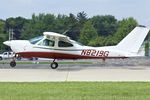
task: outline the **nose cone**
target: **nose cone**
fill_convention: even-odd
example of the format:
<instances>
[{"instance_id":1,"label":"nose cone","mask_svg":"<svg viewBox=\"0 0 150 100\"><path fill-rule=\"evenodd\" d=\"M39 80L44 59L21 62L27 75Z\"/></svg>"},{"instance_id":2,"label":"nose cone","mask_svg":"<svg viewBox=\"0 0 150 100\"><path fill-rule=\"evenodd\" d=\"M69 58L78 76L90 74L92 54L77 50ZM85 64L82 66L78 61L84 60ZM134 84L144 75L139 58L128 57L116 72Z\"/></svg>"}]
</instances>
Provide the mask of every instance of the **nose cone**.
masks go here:
<instances>
[{"instance_id":1,"label":"nose cone","mask_svg":"<svg viewBox=\"0 0 150 100\"><path fill-rule=\"evenodd\" d=\"M6 41L2 43L6 45L8 46L11 46L11 41Z\"/></svg>"}]
</instances>

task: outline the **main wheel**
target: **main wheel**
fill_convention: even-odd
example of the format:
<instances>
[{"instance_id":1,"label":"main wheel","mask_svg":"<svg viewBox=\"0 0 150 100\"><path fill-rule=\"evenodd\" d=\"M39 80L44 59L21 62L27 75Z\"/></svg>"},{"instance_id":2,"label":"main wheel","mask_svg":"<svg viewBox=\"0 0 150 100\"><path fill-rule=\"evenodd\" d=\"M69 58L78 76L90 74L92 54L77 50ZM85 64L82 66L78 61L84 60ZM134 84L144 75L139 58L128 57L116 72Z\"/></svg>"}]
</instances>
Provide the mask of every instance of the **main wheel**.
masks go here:
<instances>
[{"instance_id":1,"label":"main wheel","mask_svg":"<svg viewBox=\"0 0 150 100\"><path fill-rule=\"evenodd\" d=\"M11 61L10 64L11 67L15 67L16 66L16 62L15 61Z\"/></svg>"},{"instance_id":2,"label":"main wheel","mask_svg":"<svg viewBox=\"0 0 150 100\"><path fill-rule=\"evenodd\" d=\"M58 63L54 62L52 64L51 62L51 67L52 69L56 69L58 67Z\"/></svg>"}]
</instances>

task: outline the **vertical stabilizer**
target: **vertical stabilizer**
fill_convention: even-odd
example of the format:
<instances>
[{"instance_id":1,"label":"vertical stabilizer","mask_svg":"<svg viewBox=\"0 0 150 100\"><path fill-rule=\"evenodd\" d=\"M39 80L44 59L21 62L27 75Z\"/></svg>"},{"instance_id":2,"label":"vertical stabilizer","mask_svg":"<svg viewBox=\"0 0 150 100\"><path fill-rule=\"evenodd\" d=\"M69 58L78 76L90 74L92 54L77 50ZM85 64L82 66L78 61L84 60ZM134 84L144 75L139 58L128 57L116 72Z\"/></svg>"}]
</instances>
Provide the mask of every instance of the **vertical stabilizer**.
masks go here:
<instances>
[{"instance_id":1,"label":"vertical stabilizer","mask_svg":"<svg viewBox=\"0 0 150 100\"><path fill-rule=\"evenodd\" d=\"M138 27L134 28L121 42L115 47L118 49L124 51L133 53L137 53L143 42L149 31L149 29L144 27Z\"/></svg>"}]
</instances>

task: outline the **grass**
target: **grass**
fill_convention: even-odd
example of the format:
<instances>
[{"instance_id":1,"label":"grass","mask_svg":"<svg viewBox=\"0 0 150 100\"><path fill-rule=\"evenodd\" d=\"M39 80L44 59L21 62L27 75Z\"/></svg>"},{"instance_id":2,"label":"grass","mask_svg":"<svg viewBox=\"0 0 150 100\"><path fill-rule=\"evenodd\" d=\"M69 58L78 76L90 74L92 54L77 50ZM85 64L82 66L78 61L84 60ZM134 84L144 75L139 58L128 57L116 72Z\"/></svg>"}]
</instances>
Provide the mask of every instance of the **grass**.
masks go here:
<instances>
[{"instance_id":1,"label":"grass","mask_svg":"<svg viewBox=\"0 0 150 100\"><path fill-rule=\"evenodd\" d=\"M142 82L144 83L134 82L57 82L53 82L51 83L0 83L0 100L150 100L150 83Z\"/></svg>"}]
</instances>

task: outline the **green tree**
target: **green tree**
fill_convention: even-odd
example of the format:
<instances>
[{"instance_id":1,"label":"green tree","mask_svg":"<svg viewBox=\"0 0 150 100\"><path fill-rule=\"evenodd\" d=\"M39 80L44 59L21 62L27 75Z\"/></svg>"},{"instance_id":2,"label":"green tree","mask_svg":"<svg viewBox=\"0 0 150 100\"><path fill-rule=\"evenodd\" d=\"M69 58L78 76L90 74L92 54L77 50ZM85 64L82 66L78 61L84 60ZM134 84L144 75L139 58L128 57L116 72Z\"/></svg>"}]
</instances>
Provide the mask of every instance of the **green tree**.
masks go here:
<instances>
[{"instance_id":1,"label":"green tree","mask_svg":"<svg viewBox=\"0 0 150 100\"><path fill-rule=\"evenodd\" d=\"M87 21L89 22L86 22L81 30L79 41L80 42L85 45L89 45L93 44L93 42L98 36L98 35L95 29L91 23L92 22Z\"/></svg>"},{"instance_id":2,"label":"green tree","mask_svg":"<svg viewBox=\"0 0 150 100\"><path fill-rule=\"evenodd\" d=\"M145 44L145 56L149 56L149 43L147 41Z\"/></svg>"},{"instance_id":3,"label":"green tree","mask_svg":"<svg viewBox=\"0 0 150 100\"><path fill-rule=\"evenodd\" d=\"M0 19L0 34L2 34L4 33L5 23L5 21ZM1 36L2 35L0 35L0 36Z\"/></svg>"},{"instance_id":4,"label":"green tree","mask_svg":"<svg viewBox=\"0 0 150 100\"><path fill-rule=\"evenodd\" d=\"M80 37L80 32L83 27L84 24L88 21L87 14L84 12L80 12L76 15L78 16L76 16L71 13L69 15L68 19L68 23L69 27L67 33L66 34L74 40L78 41L79 35Z\"/></svg>"},{"instance_id":5,"label":"green tree","mask_svg":"<svg viewBox=\"0 0 150 100\"><path fill-rule=\"evenodd\" d=\"M61 34L65 32L65 31L69 29L68 16L64 15L60 15L60 13L55 19L53 27L53 31Z\"/></svg>"},{"instance_id":6,"label":"green tree","mask_svg":"<svg viewBox=\"0 0 150 100\"><path fill-rule=\"evenodd\" d=\"M80 12L77 14L77 18L81 26L83 25L88 21L87 14L83 11L84 12Z\"/></svg>"},{"instance_id":7,"label":"green tree","mask_svg":"<svg viewBox=\"0 0 150 100\"><path fill-rule=\"evenodd\" d=\"M70 13L68 17L68 22L67 22L69 27L68 28L67 33L66 31L66 35L70 37L71 39L76 40L78 39L80 32L81 27L79 25L78 18L77 20L76 16L71 13Z\"/></svg>"},{"instance_id":8,"label":"green tree","mask_svg":"<svg viewBox=\"0 0 150 100\"><path fill-rule=\"evenodd\" d=\"M115 17L111 15L100 16L98 15L93 17L90 19L90 20L97 31L98 35L101 36L105 36L112 35L116 32L118 23L117 19L115 19Z\"/></svg>"},{"instance_id":9,"label":"green tree","mask_svg":"<svg viewBox=\"0 0 150 100\"><path fill-rule=\"evenodd\" d=\"M43 14L40 14L36 16L34 13L32 16L32 19L28 20L29 21L25 23L21 31L22 32L21 37L23 39L29 39L34 37L37 36L43 35L43 32L46 31L53 31L55 23L54 20L55 22L55 16L51 14L45 14L47 15Z\"/></svg>"},{"instance_id":10,"label":"green tree","mask_svg":"<svg viewBox=\"0 0 150 100\"><path fill-rule=\"evenodd\" d=\"M121 21L120 21L118 26L117 31L114 35L114 39L113 37L114 41L114 44L116 44L120 42L124 37L128 35L128 33L130 33L138 24L136 20L134 18L130 17L131 18L124 19Z\"/></svg>"},{"instance_id":11,"label":"green tree","mask_svg":"<svg viewBox=\"0 0 150 100\"><path fill-rule=\"evenodd\" d=\"M15 17L17 18L10 18L6 19L5 30L8 35L8 30L11 29L13 29L14 35L15 40L16 39L20 39L21 31L23 27L25 22L26 22L28 21L24 18L20 17Z\"/></svg>"},{"instance_id":12,"label":"green tree","mask_svg":"<svg viewBox=\"0 0 150 100\"><path fill-rule=\"evenodd\" d=\"M4 20L0 20L0 52L4 51L5 47L3 44L3 43L6 39L6 34L4 34L5 22Z\"/></svg>"}]
</instances>

